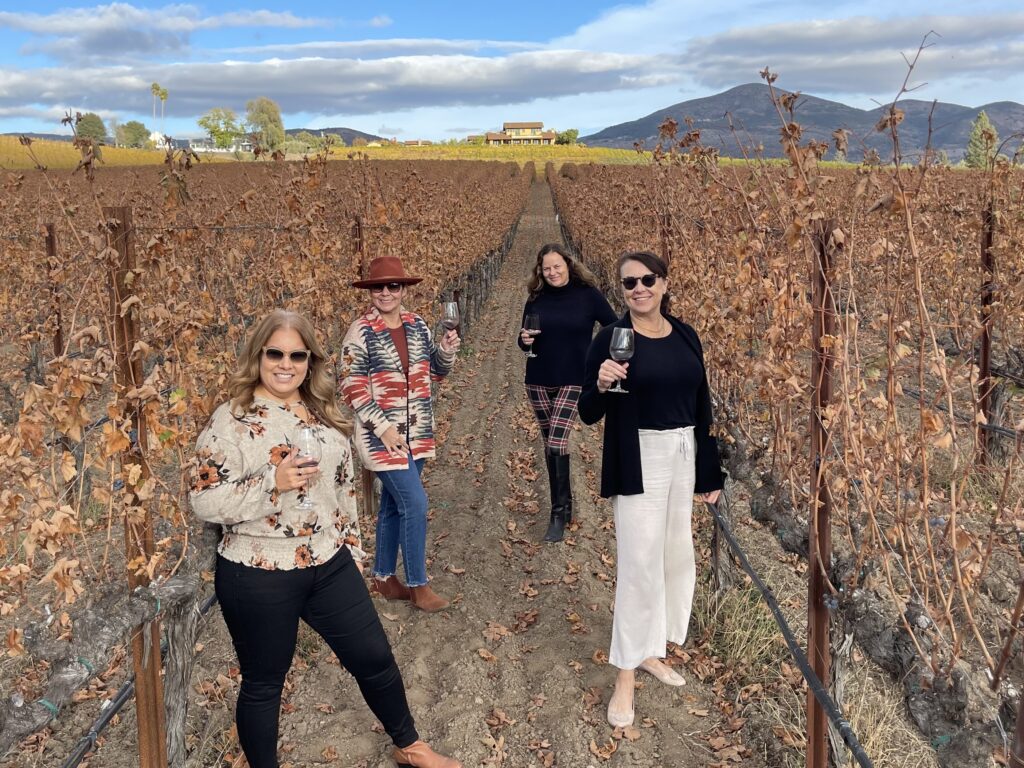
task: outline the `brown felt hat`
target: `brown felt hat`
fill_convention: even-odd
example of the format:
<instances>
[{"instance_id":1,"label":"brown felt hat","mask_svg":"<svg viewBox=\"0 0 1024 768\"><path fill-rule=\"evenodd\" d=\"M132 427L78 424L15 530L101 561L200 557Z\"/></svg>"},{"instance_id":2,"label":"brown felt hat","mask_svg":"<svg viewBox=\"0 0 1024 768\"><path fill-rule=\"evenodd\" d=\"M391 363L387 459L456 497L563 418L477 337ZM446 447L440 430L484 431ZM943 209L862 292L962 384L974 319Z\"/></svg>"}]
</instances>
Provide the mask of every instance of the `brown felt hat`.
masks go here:
<instances>
[{"instance_id":1,"label":"brown felt hat","mask_svg":"<svg viewBox=\"0 0 1024 768\"><path fill-rule=\"evenodd\" d=\"M367 288L388 283L399 283L405 285L413 285L421 282L422 278L413 276L406 273L399 257L393 256L382 256L373 259L370 263L368 277L352 282L352 287L359 288Z\"/></svg>"}]
</instances>

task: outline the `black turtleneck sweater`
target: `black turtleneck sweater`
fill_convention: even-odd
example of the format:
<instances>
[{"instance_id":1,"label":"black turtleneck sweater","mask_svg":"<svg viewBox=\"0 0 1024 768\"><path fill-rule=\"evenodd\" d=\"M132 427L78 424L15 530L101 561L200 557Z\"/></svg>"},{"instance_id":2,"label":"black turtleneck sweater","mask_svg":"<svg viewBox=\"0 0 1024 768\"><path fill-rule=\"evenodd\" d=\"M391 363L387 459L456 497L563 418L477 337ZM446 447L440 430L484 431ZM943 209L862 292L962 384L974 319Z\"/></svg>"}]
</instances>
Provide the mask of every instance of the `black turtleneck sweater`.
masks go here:
<instances>
[{"instance_id":1,"label":"black turtleneck sweater","mask_svg":"<svg viewBox=\"0 0 1024 768\"><path fill-rule=\"evenodd\" d=\"M546 284L538 296L525 304L523 315L523 324L528 313L539 315L541 333L534 337L533 350L537 357L527 359L525 384L553 387L574 385L582 387L586 355L594 332L594 323L604 326L616 321L618 317L600 291L585 284L573 282L557 288ZM518 339L519 346L526 351L526 346Z\"/></svg>"}]
</instances>

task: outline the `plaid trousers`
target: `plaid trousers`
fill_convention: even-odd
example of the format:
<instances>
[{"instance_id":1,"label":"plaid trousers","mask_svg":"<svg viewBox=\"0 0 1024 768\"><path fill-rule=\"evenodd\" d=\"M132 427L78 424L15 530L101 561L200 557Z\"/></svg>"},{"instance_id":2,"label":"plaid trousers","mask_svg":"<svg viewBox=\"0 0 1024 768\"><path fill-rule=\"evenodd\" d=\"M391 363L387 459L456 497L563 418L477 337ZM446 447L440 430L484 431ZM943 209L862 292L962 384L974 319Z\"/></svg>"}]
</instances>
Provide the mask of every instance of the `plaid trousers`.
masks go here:
<instances>
[{"instance_id":1,"label":"plaid trousers","mask_svg":"<svg viewBox=\"0 0 1024 768\"><path fill-rule=\"evenodd\" d=\"M569 433L578 416L577 405L581 392L581 386L548 387L528 384L526 389L542 433L546 451L552 454L567 454L569 449Z\"/></svg>"}]
</instances>

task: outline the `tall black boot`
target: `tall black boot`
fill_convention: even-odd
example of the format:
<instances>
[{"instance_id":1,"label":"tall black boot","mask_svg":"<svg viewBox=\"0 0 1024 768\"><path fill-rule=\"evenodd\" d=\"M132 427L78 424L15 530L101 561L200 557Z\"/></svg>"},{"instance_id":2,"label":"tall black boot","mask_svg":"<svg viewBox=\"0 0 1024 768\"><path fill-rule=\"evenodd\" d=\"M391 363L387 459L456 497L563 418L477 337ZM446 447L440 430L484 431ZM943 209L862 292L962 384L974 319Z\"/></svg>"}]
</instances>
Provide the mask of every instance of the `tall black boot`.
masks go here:
<instances>
[{"instance_id":1,"label":"tall black boot","mask_svg":"<svg viewBox=\"0 0 1024 768\"><path fill-rule=\"evenodd\" d=\"M571 518L570 461L569 455L557 454L547 454L552 506L550 523L543 540L549 542L560 542L563 538L565 525Z\"/></svg>"}]
</instances>

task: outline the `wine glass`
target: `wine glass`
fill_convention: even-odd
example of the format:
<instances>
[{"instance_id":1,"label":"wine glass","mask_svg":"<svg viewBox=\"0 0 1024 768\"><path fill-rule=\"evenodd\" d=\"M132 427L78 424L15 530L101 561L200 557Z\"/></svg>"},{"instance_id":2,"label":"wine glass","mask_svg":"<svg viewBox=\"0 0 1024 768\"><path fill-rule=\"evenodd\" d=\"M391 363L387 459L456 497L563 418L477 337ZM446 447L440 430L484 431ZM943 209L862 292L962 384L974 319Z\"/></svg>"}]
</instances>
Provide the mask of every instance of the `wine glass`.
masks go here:
<instances>
[{"instance_id":1,"label":"wine glass","mask_svg":"<svg viewBox=\"0 0 1024 768\"><path fill-rule=\"evenodd\" d=\"M310 425L303 425L300 430L296 444L297 456L297 465L301 467L317 467L321 458L321 446L317 429ZM296 507L305 510L310 510L316 508L309 496L309 485L307 480L301 502Z\"/></svg>"},{"instance_id":2,"label":"wine glass","mask_svg":"<svg viewBox=\"0 0 1024 768\"><path fill-rule=\"evenodd\" d=\"M531 337L535 337L541 333L540 324L540 318L538 314L526 314L524 321L524 329ZM526 357L531 358L539 357L533 351L532 344L527 349Z\"/></svg>"},{"instance_id":3,"label":"wine glass","mask_svg":"<svg viewBox=\"0 0 1024 768\"><path fill-rule=\"evenodd\" d=\"M454 330L458 328L460 323L460 316L458 302L443 302L442 307L441 325L447 330Z\"/></svg>"},{"instance_id":4,"label":"wine glass","mask_svg":"<svg viewBox=\"0 0 1024 768\"><path fill-rule=\"evenodd\" d=\"M632 328L617 327L613 329L610 347L610 354L612 359L618 362L628 361L634 355L634 332ZM628 390L623 389L621 385L621 380L617 380L614 386L609 388L608 392L623 393L628 393Z\"/></svg>"}]
</instances>

